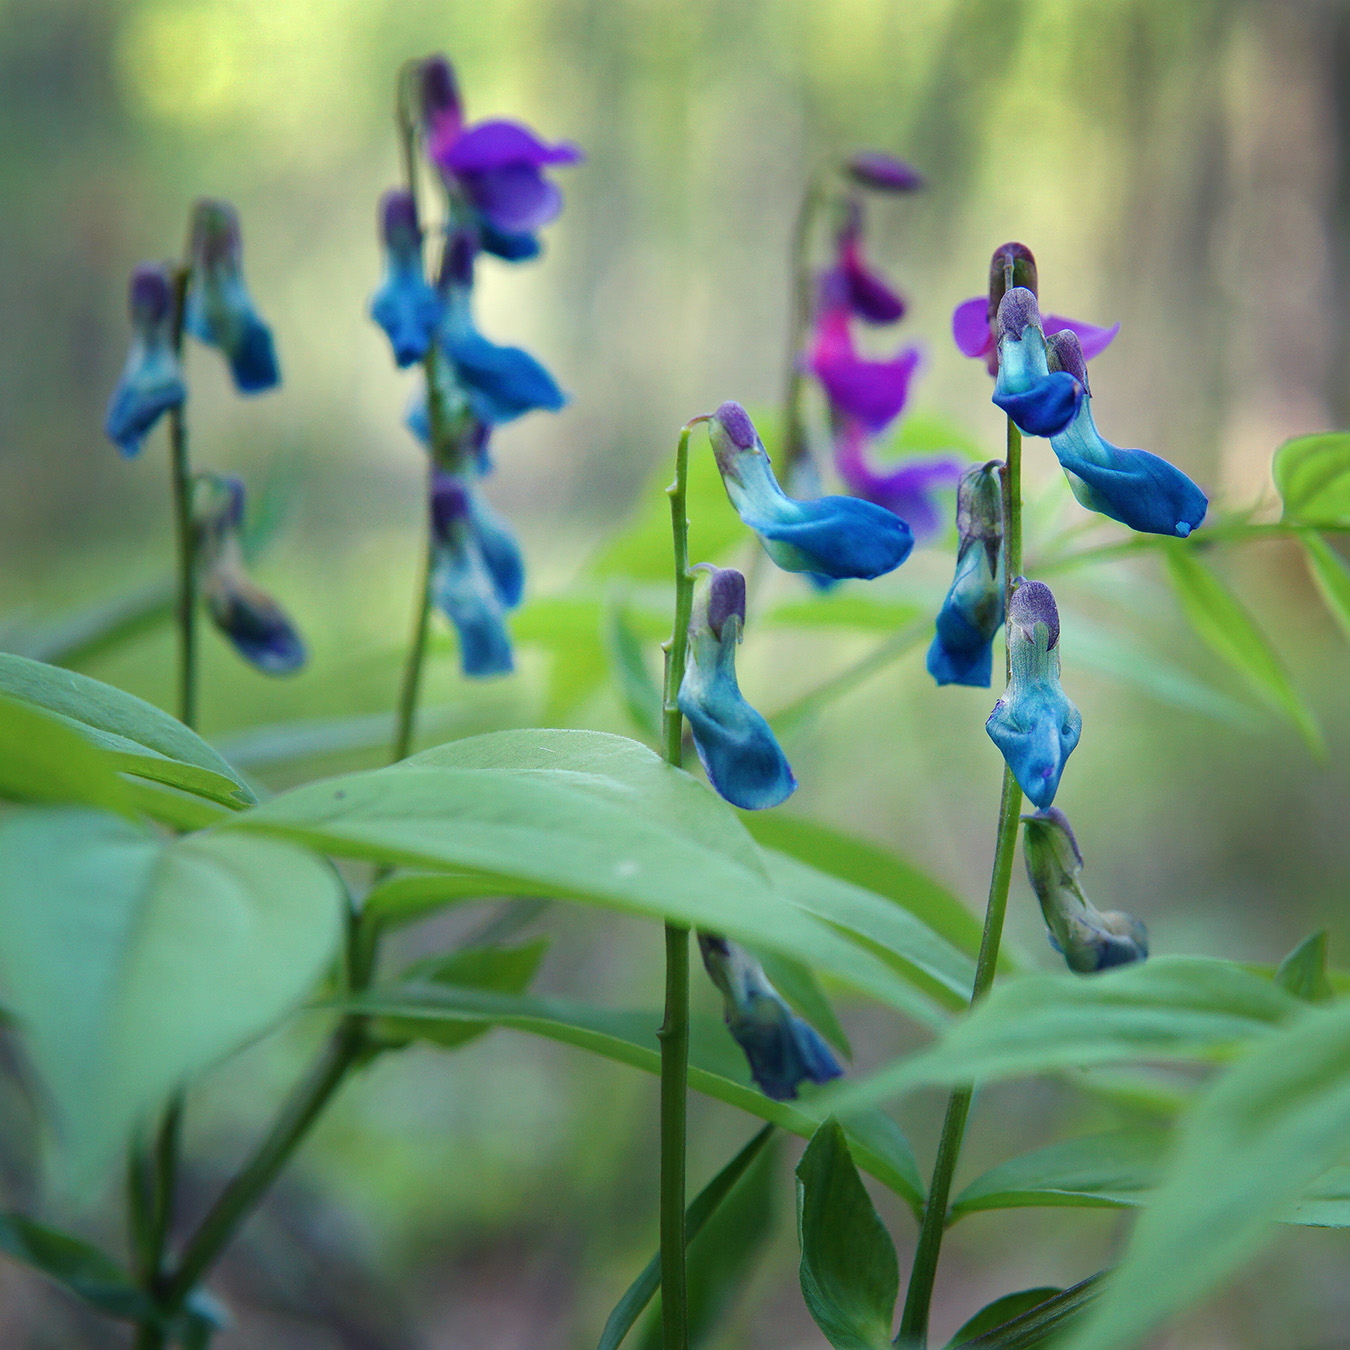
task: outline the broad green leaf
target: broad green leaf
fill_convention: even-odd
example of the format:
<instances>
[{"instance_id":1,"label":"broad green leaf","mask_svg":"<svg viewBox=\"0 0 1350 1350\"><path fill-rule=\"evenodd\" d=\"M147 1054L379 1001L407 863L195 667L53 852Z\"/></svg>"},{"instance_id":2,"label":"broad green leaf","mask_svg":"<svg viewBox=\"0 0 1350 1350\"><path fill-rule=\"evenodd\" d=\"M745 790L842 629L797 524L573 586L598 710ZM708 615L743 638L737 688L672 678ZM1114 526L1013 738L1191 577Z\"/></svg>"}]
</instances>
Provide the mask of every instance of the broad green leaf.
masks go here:
<instances>
[{"instance_id":1,"label":"broad green leaf","mask_svg":"<svg viewBox=\"0 0 1350 1350\"><path fill-rule=\"evenodd\" d=\"M656 1033L661 1014L607 1010L569 1000L529 995L504 995L486 991L422 983L379 987L342 1003L343 1010L429 1022L477 1019L549 1038L659 1076L660 1056ZM720 1025L709 1034L696 1023L691 1048L689 1086L801 1137L810 1139L824 1116L811 1096L792 1103L770 1100L750 1084L745 1062ZM907 1202L917 1214L922 1208L924 1188L909 1142L891 1119L878 1110L861 1110L844 1118L857 1163Z\"/></svg>"},{"instance_id":2,"label":"broad green leaf","mask_svg":"<svg viewBox=\"0 0 1350 1350\"><path fill-rule=\"evenodd\" d=\"M957 949L973 957L978 953L982 932L981 922L949 891L901 857L873 843L809 820L779 811L743 813L743 823L758 842L860 888L885 897L910 913Z\"/></svg>"},{"instance_id":3,"label":"broad green leaf","mask_svg":"<svg viewBox=\"0 0 1350 1350\"><path fill-rule=\"evenodd\" d=\"M14 640L14 650L20 655L40 661L63 665L78 665L166 624L173 616L176 581L170 577L164 577L57 619L21 630Z\"/></svg>"},{"instance_id":4,"label":"broad green leaf","mask_svg":"<svg viewBox=\"0 0 1350 1350\"><path fill-rule=\"evenodd\" d=\"M604 620L604 642L616 688L635 726L650 738L657 739L661 732L662 704L662 690L647 661L647 648L637 630L629 606L616 599L608 606Z\"/></svg>"},{"instance_id":5,"label":"broad green leaf","mask_svg":"<svg viewBox=\"0 0 1350 1350\"><path fill-rule=\"evenodd\" d=\"M1035 1350L1053 1341L1057 1346L1061 1344L1061 1334L1080 1319L1084 1312L1101 1295L1105 1272L1100 1272L1028 1309L1008 1321L965 1342L965 1350Z\"/></svg>"},{"instance_id":6,"label":"broad green leaf","mask_svg":"<svg viewBox=\"0 0 1350 1350\"><path fill-rule=\"evenodd\" d=\"M1341 525L1350 522L1350 432L1331 432L1301 436L1287 441L1275 452L1271 472L1284 504L1283 519L1293 522L1320 525Z\"/></svg>"},{"instance_id":7,"label":"broad green leaf","mask_svg":"<svg viewBox=\"0 0 1350 1350\"><path fill-rule=\"evenodd\" d=\"M221 827L273 833L335 855L423 869L443 868L480 877L484 893L574 899L720 931L750 945L780 952L832 974L929 1027L945 1020L926 998L888 964L778 893L770 879L760 852L731 809L710 790L633 740L593 732L535 730L496 733L455 742L386 769L313 783L233 817Z\"/></svg>"},{"instance_id":8,"label":"broad green leaf","mask_svg":"<svg viewBox=\"0 0 1350 1350\"><path fill-rule=\"evenodd\" d=\"M698 1236L688 1241L687 1278L688 1339L691 1350L697 1350L715 1339L721 1323L745 1289L765 1243L774 1227L777 1187L775 1174L778 1149L770 1145L754 1159L743 1177L709 1219ZM659 1296L643 1328L641 1350L663 1350L662 1308Z\"/></svg>"},{"instance_id":9,"label":"broad green leaf","mask_svg":"<svg viewBox=\"0 0 1350 1350\"><path fill-rule=\"evenodd\" d=\"M897 601L879 600L860 592L831 593L802 597L779 604L765 614L761 620L766 627L841 628L869 631L891 632L915 620L921 612L918 606Z\"/></svg>"},{"instance_id":10,"label":"broad green leaf","mask_svg":"<svg viewBox=\"0 0 1350 1350\"><path fill-rule=\"evenodd\" d=\"M175 790L171 787L136 776L125 776L123 781L137 810L147 817L180 832L189 832L204 828L228 817L232 810L217 801Z\"/></svg>"},{"instance_id":11,"label":"broad green leaf","mask_svg":"<svg viewBox=\"0 0 1350 1350\"><path fill-rule=\"evenodd\" d=\"M1291 679L1273 645L1243 605L1199 558L1193 548L1175 544L1161 550L1184 613L1196 633L1216 654L1240 672L1268 705L1288 718L1315 754L1324 754L1324 740L1315 716Z\"/></svg>"},{"instance_id":12,"label":"broad green leaf","mask_svg":"<svg viewBox=\"0 0 1350 1350\"><path fill-rule=\"evenodd\" d=\"M87 1178L109 1159L139 1119L188 1078L273 1024L309 991L336 946L342 891L332 870L312 856L278 842L230 833L170 840L118 818L82 809L27 810L9 814L0 825L0 986L55 1106L57 1131L67 1147L74 1176Z\"/></svg>"},{"instance_id":13,"label":"broad green leaf","mask_svg":"<svg viewBox=\"0 0 1350 1350\"><path fill-rule=\"evenodd\" d=\"M1162 1182L1137 1224L1123 1260L1088 1323L1065 1345L1076 1350L1121 1350L1141 1344L1164 1322L1231 1276L1269 1242L1274 1232L1272 1221L1287 1212L1320 1175L1345 1157L1350 1130L1350 1003L1306 1011L1286 1027L1264 1039L1218 1077L1193 1110L1184 1117Z\"/></svg>"},{"instance_id":14,"label":"broad green leaf","mask_svg":"<svg viewBox=\"0 0 1350 1350\"><path fill-rule=\"evenodd\" d=\"M1341 555L1332 548L1322 535L1304 531L1299 537L1312 578L1327 608L1346 636L1350 638L1350 569Z\"/></svg>"},{"instance_id":15,"label":"broad green leaf","mask_svg":"<svg viewBox=\"0 0 1350 1350\"><path fill-rule=\"evenodd\" d=\"M119 1319L137 1320L152 1314L152 1306L121 1266L99 1249L77 1238L14 1213L0 1213L0 1252L46 1275L83 1301L104 1313Z\"/></svg>"},{"instance_id":16,"label":"broad green leaf","mask_svg":"<svg viewBox=\"0 0 1350 1350\"><path fill-rule=\"evenodd\" d=\"M766 1125L714 1176L687 1207L685 1220L686 1248L692 1242L770 1141L774 1126ZM660 1255L659 1250L616 1304L605 1324L597 1350L616 1350L661 1286Z\"/></svg>"},{"instance_id":17,"label":"broad green leaf","mask_svg":"<svg viewBox=\"0 0 1350 1350\"><path fill-rule=\"evenodd\" d=\"M549 944L546 937L513 947L473 946L419 962L401 973L401 979L515 994L523 992L532 982ZM411 1023L392 1018L377 1021L374 1034L385 1044L400 1045L414 1039L430 1040L444 1048L455 1048L476 1039L490 1030L490 1025L479 1018L456 1022L449 1018Z\"/></svg>"},{"instance_id":18,"label":"broad green leaf","mask_svg":"<svg viewBox=\"0 0 1350 1350\"><path fill-rule=\"evenodd\" d=\"M950 1208L950 1222L974 1212L1005 1208L1051 1206L1122 1208L1140 1205L1157 1181L1168 1135L1159 1129L1137 1129L1095 1135L1056 1143L997 1165L970 1183L957 1195Z\"/></svg>"},{"instance_id":19,"label":"broad green leaf","mask_svg":"<svg viewBox=\"0 0 1350 1350\"><path fill-rule=\"evenodd\" d=\"M1161 957L1086 977L1068 973L1007 978L930 1048L881 1070L863 1083L831 1090L832 1103L840 1110L876 1102L923 1085L948 1085L1131 1061L1224 1059L1293 1016L1303 1005L1271 982L1232 963L1202 958Z\"/></svg>"},{"instance_id":20,"label":"broad green leaf","mask_svg":"<svg viewBox=\"0 0 1350 1350\"><path fill-rule=\"evenodd\" d=\"M119 754L119 768L233 805L256 800L252 791L223 758L194 732L156 707L129 694L81 674L9 654L0 654L0 694L34 705L64 721L96 745Z\"/></svg>"},{"instance_id":21,"label":"broad green leaf","mask_svg":"<svg viewBox=\"0 0 1350 1350\"><path fill-rule=\"evenodd\" d=\"M378 884L366 895L362 914L383 928L395 929L420 920L450 904L490 897L493 893L484 886L483 878L475 874L463 875L447 873L418 873L399 875Z\"/></svg>"},{"instance_id":22,"label":"broad green leaf","mask_svg":"<svg viewBox=\"0 0 1350 1350\"><path fill-rule=\"evenodd\" d=\"M1304 940L1281 962L1274 975L1275 984L1308 1003L1328 1003L1334 998L1334 991L1327 972L1327 931L1322 929Z\"/></svg>"},{"instance_id":23,"label":"broad green leaf","mask_svg":"<svg viewBox=\"0 0 1350 1350\"><path fill-rule=\"evenodd\" d=\"M895 1248L861 1182L841 1126L831 1117L816 1132L797 1166L798 1230L801 1252L799 1272L804 1301L816 1324L835 1350L889 1350L900 1276Z\"/></svg>"},{"instance_id":24,"label":"broad green leaf","mask_svg":"<svg viewBox=\"0 0 1350 1350\"><path fill-rule=\"evenodd\" d=\"M128 815L134 812L131 791L118 774L113 758L67 727L62 721L29 705L0 696L0 798L19 802L76 804L98 807Z\"/></svg>"},{"instance_id":25,"label":"broad green leaf","mask_svg":"<svg viewBox=\"0 0 1350 1350\"><path fill-rule=\"evenodd\" d=\"M1039 1307L1050 1299L1064 1292L1062 1288L1054 1286L1029 1289L1005 1295L985 1306L964 1324L955 1334L948 1344L947 1350L953 1350L970 1342L984 1333L992 1331L1023 1314Z\"/></svg>"}]
</instances>

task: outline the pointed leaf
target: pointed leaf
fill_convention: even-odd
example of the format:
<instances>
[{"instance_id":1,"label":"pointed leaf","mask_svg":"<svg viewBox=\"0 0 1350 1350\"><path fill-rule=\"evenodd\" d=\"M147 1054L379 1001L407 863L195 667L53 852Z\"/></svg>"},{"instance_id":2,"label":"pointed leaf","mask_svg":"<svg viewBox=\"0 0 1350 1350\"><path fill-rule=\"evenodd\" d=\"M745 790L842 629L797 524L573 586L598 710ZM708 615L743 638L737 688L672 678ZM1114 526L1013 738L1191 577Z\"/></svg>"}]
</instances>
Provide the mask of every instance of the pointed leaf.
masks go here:
<instances>
[{"instance_id":1,"label":"pointed leaf","mask_svg":"<svg viewBox=\"0 0 1350 1350\"><path fill-rule=\"evenodd\" d=\"M1281 962L1274 976L1275 984L1308 1003L1328 1003L1334 998L1334 991L1327 972L1327 931L1321 929L1304 940Z\"/></svg>"},{"instance_id":2,"label":"pointed leaf","mask_svg":"<svg viewBox=\"0 0 1350 1350\"><path fill-rule=\"evenodd\" d=\"M121 1266L99 1249L77 1238L13 1213L0 1213L0 1250L13 1259L41 1272L93 1307L113 1317L126 1320L137 1320L152 1315L152 1306Z\"/></svg>"},{"instance_id":3,"label":"pointed leaf","mask_svg":"<svg viewBox=\"0 0 1350 1350\"><path fill-rule=\"evenodd\" d=\"M1050 1299L1064 1292L1059 1286L1048 1286L1030 1289L1005 1295L987 1305L966 1322L956 1333L948 1344L947 1350L956 1350L956 1347L965 1345L984 1333L995 1330L1015 1318L1039 1307Z\"/></svg>"},{"instance_id":4,"label":"pointed leaf","mask_svg":"<svg viewBox=\"0 0 1350 1350\"><path fill-rule=\"evenodd\" d=\"M983 1333L965 1343L965 1350L1038 1350L1052 1341L1060 1345L1060 1335L1080 1318L1084 1312L1101 1294L1105 1272L1101 1272L1047 1299L999 1326Z\"/></svg>"},{"instance_id":5,"label":"pointed leaf","mask_svg":"<svg viewBox=\"0 0 1350 1350\"><path fill-rule=\"evenodd\" d=\"M1301 436L1287 441L1276 451L1272 465L1273 477L1284 503L1283 519L1294 522L1321 525L1350 524L1350 432L1330 432Z\"/></svg>"},{"instance_id":6,"label":"pointed leaf","mask_svg":"<svg viewBox=\"0 0 1350 1350\"><path fill-rule=\"evenodd\" d=\"M1350 638L1350 569L1340 554L1333 549L1322 535L1304 531L1299 537L1310 573L1325 605L1346 636Z\"/></svg>"},{"instance_id":7,"label":"pointed leaf","mask_svg":"<svg viewBox=\"0 0 1350 1350\"><path fill-rule=\"evenodd\" d=\"M18 802L76 804L97 807L129 815L133 813L132 793L118 774L112 757L87 741L56 718L29 705L0 696L0 798Z\"/></svg>"},{"instance_id":8,"label":"pointed leaf","mask_svg":"<svg viewBox=\"0 0 1350 1350\"><path fill-rule=\"evenodd\" d=\"M616 688L635 726L654 741L660 736L662 692L659 685L647 663L646 648L636 629L629 607L616 599L609 605L605 617L604 642Z\"/></svg>"}]
</instances>

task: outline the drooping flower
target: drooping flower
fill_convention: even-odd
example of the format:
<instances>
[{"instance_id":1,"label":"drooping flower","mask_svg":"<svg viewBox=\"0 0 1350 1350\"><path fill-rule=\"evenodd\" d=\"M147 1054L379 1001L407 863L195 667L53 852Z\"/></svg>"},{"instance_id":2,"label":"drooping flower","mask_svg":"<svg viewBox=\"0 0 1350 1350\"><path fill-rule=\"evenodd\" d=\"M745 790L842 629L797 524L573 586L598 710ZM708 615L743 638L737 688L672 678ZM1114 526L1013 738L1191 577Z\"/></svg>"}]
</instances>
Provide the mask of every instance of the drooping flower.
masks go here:
<instances>
[{"instance_id":1,"label":"drooping flower","mask_svg":"<svg viewBox=\"0 0 1350 1350\"><path fill-rule=\"evenodd\" d=\"M992 642L1004 619L1004 583L1002 485L998 460L966 469L957 490L957 523L959 539L955 577L936 619L936 633L927 655L927 669L939 685L956 684L988 688L992 677Z\"/></svg>"},{"instance_id":2,"label":"drooping flower","mask_svg":"<svg viewBox=\"0 0 1350 1350\"><path fill-rule=\"evenodd\" d=\"M745 580L741 572L701 564L707 575L696 590L688 633L688 656L677 698L679 709L689 722L698 756L712 785L723 798L742 809L765 809L780 804L794 791L797 784L787 760L767 722L742 696L736 677L735 651L742 635L746 613Z\"/></svg>"},{"instance_id":3,"label":"drooping flower","mask_svg":"<svg viewBox=\"0 0 1350 1350\"><path fill-rule=\"evenodd\" d=\"M884 278L870 268L861 256L862 208L858 200L850 200L845 203L842 221L836 235L836 262L818 279L819 308L827 309L843 306L854 316L864 322L883 325L895 322L902 318L906 310L905 300Z\"/></svg>"},{"instance_id":4,"label":"drooping flower","mask_svg":"<svg viewBox=\"0 0 1350 1350\"><path fill-rule=\"evenodd\" d=\"M241 539L245 499L244 485L238 477L199 474L193 486L193 516L201 591L213 622L245 659L266 674L283 675L297 671L306 661L306 648L295 626L277 602L251 582L245 573Z\"/></svg>"},{"instance_id":5,"label":"drooping flower","mask_svg":"<svg viewBox=\"0 0 1350 1350\"><path fill-rule=\"evenodd\" d=\"M917 170L905 162L887 152L870 150L857 152L846 162L845 171L858 185L877 191L889 193L907 193L921 189L924 185L924 180Z\"/></svg>"},{"instance_id":6,"label":"drooping flower","mask_svg":"<svg viewBox=\"0 0 1350 1350\"><path fill-rule=\"evenodd\" d=\"M203 343L219 348L226 356L237 389L245 394L259 392L278 385L280 377L271 331L259 318L243 278L241 237L237 213L230 203L203 199L194 205L191 237L192 271L184 318L186 330Z\"/></svg>"},{"instance_id":7,"label":"drooping flower","mask_svg":"<svg viewBox=\"0 0 1350 1350\"><path fill-rule=\"evenodd\" d=\"M430 505L434 560L430 585L433 601L453 623L459 637L462 671L470 678L488 678L512 672L513 655L505 618L506 611L519 603L523 588L523 565L519 549L504 522L482 501L463 477L437 472L433 476Z\"/></svg>"},{"instance_id":8,"label":"drooping flower","mask_svg":"<svg viewBox=\"0 0 1350 1350\"><path fill-rule=\"evenodd\" d=\"M1085 359L1078 338L1064 331L1047 339L1047 356L1052 378L1064 373L1080 382L1086 393L1074 418L1062 431L1050 437L1051 446L1065 473L1075 497L1083 505L1140 532L1186 537L1203 522L1209 502L1202 490L1180 470L1160 457L1144 450L1118 448L1102 438L1094 423Z\"/></svg>"},{"instance_id":9,"label":"drooping flower","mask_svg":"<svg viewBox=\"0 0 1350 1350\"><path fill-rule=\"evenodd\" d=\"M829 496L803 501L788 497L776 481L766 451L742 405L728 401L710 417L710 437L728 496L743 522L757 534L773 561L785 571L812 573L832 579L853 578L871 579L889 572L901 564L912 550L913 536L907 524L877 504L849 497Z\"/></svg>"},{"instance_id":10,"label":"drooping flower","mask_svg":"<svg viewBox=\"0 0 1350 1350\"><path fill-rule=\"evenodd\" d=\"M985 359L991 376L998 374L998 342L997 313L1007 285L1007 270L1012 269L1012 285L1024 287L1036 294L1038 289L1035 259L1026 245L1014 242L1001 246L992 257L990 271L990 289L987 297L974 297L959 304L953 314L952 326L955 345L967 357ZM1119 324L1106 328L1053 314L1043 316L1043 331L1047 335L1063 331L1074 331L1079 337L1087 359L1092 359L1107 348L1119 331Z\"/></svg>"},{"instance_id":11,"label":"drooping flower","mask_svg":"<svg viewBox=\"0 0 1350 1350\"><path fill-rule=\"evenodd\" d=\"M834 426L834 464L836 471L852 495L886 508L906 522L917 541L936 533L942 521L935 494L955 486L962 474L962 462L953 456L944 456L904 461L880 468L869 459L869 452L873 440L855 420L839 419Z\"/></svg>"},{"instance_id":12,"label":"drooping flower","mask_svg":"<svg viewBox=\"0 0 1350 1350\"><path fill-rule=\"evenodd\" d=\"M1024 825L1023 852L1029 880L1042 908L1050 944L1063 955L1070 971L1086 974L1147 959L1149 951L1146 926L1134 916L1120 911L1099 912L1086 897L1081 884L1083 859L1066 816L1054 807L1021 818Z\"/></svg>"},{"instance_id":13,"label":"drooping flower","mask_svg":"<svg viewBox=\"0 0 1350 1350\"><path fill-rule=\"evenodd\" d=\"M1085 399L1086 385L1067 370L1049 370L1047 350L1035 294L1025 287L1013 287L1005 293L998 309L998 372L992 401L1026 434L1050 437L1062 431L1071 423Z\"/></svg>"},{"instance_id":14,"label":"drooping flower","mask_svg":"<svg viewBox=\"0 0 1350 1350\"><path fill-rule=\"evenodd\" d=\"M422 236L412 195L408 190L395 189L386 193L381 202L381 233L385 256L385 276L370 305L371 316L387 334L393 348L396 364L404 368L422 359L433 341L441 313L440 299L425 277L422 247Z\"/></svg>"},{"instance_id":15,"label":"drooping flower","mask_svg":"<svg viewBox=\"0 0 1350 1350\"><path fill-rule=\"evenodd\" d=\"M182 406L187 394L181 366L173 341L175 299L173 283L167 267L149 262L134 269L129 287L129 306L133 332L132 343L124 369L110 399L105 418L105 432L125 456L132 457L140 451L142 440L166 410Z\"/></svg>"},{"instance_id":16,"label":"drooping flower","mask_svg":"<svg viewBox=\"0 0 1350 1350\"><path fill-rule=\"evenodd\" d=\"M422 101L428 153L451 187L464 197L482 226L481 247L511 262L534 256L540 250L534 232L557 217L562 207L561 191L541 173L544 168L573 164L584 158L579 148L568 143L549 146L521 123L494 119L466 127L454 72L443 56L433 56L422 64Z\"/></svg>"},{"instance_id":17,"label":"drooping flower","mask_svg":"<svg viewBox=\"0 0 1350 1350\"><path fill-rule=\"evenodd\" d=\"M705 967L724 999L724 1017L731 1034L745 1053L754 1082L773 1100L794 1099L802 1082L824 1084L842 1075L843 1070L820 1034L794 1013L768 979L758 961L738 945L718 935L699 932L699 944Z\"/></svg>"},{"instance_id":18,"label":"drooping flower","mask_svg":"<svg viewBox=\"0 0 1350 1350\"><path fill-rule=\"evenodd\" d=\"M1067 758L1079 742L1082 721L1080 712L1069 700L1060 685L1059 618L1053 595L1044 583L1021 580L1012 594L1007 620L1011 676L1005 691L988 718L986 728L1026 796L1039 808L1052 805Z\"/></svg>"},{"instance_id":19,"label":"drooping flower","mask_svg":"<svg viewBox=\"0 0 1350 1350\"><path fill-rule=\"evenodd\" d=\"M881 431L899 415L908 400L909 384L922 358L918 346L906 347L889 360L875 361L858 355L850 332L851 303L845 294L818 309L808 364L824 390L832 411L855 421L872 433Z\"/></svg>"}]
</instances>

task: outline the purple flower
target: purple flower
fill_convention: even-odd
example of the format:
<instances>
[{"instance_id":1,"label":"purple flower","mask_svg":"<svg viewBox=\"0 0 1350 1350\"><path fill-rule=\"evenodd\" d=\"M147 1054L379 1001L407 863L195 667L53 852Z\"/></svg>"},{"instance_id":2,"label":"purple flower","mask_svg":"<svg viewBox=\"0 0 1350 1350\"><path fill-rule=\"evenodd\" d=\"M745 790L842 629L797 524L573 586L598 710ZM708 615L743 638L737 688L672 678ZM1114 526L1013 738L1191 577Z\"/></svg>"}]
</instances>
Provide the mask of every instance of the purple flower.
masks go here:
<instances>
[{"instance_id":1,"label":"purple flower","mask_svg":"<svg viewBox=\"0 0 1350 1350\"><path fill-rule=\"evenodd\" d=\"M881 431L900 414L907 401L910 381L922 358L918 347L906 347L889 360L873 361L859 356L854 346L849 326L849 308L841 303L823 308L817 316L813 344L808 358L811 371L821 383L833 412L857 420L867 431Z\"/></svg>"},{"instance_id":2,"label":"purple flower","mask_svg":"<svg viewBox=\"0 0 1350 1350\"><path fill-rule=\"evenodd\" d=\"M1017 285L1003 295L997 315L998 344L998 368L993 400L1025 434L1047 437L1058 435L1072 422L1084 400L1087 386L1069 370L1049 370L1046 341L1034 291Z\"/></svg>"},{"instance_id":3,"label":"purple flower","mask_svg":"<svg viewBox=\"0 0 1350 1350\"><path fill-rule=\"evenodd\" d=\"M173 283L166 266L150 263L138 266L131 276L129 304L134 337L125 366L111 397L105 417L105 432L127 458L138 454L143 439L166 410L182 405L187 395L181 365L173 344L174 302Z\"/></svg>"},{"instance_id":4,"label":"purple flower","mask_svg":"<svg viewBox=\"0 0 1350 1350\"><path fill-rule=\"evenodd\" d=\"M932 535L942 523L942 516L933 495L937 492L955 487L964 467L959 459L949 456L902 462L880 470L867 460L872 439L857 420L842 418L835 421L834 467L851 494L888 509L906 522L917 540Z\"/></svg>"},{"instance_id":5,"label":"purple flower","mask_svg":"<svg viewBox=\"0 0 1350 1350\"><path fill-rule=\"evenodd\" d=\"M423 65L423 109L429 156L445 176L467 198L485 230L484 246L509 260L533 255L532 233L558 216L562 206L561 191L541 173L545 167L573 164L584 158L579 148L567 142L549 146L522 124L505 120L492 120L465 127L454 75L445 57L432 57Z\"/></svg>"},{"instance_id":6,"label":"purple flower","mask_svg":"<svg viewBox=\"0 0 1350 1350\"><path fill-rule=\"evenodd\" d=\"M856 152L845 165L845 171L858 185L877 191L892 193L905 193L919 190L925 185L922 176L911 165L886 152L873 150Z\"/></svg>"},{"instance_id":7,"label":"purple flower","mask_svg":"<svg viewBox=\"0 0 1350 1350\"><path fill-rule=\"evenodd\" d=\"M843 307L860 320L874 324L889 324L897 321L905 314L906 302L881 276L869 269L861 254L862 215L860 203L849 201L843 223L836 237L837 263L821 276L819 286L819 308L823 311Z\"/></svg>"},{"instance_id":8,"label":"purple flower","mask_svg":"<svg viewBox=\"0 0 1350 1350\"><path fill-rule=\"evenodd\" d=\"M393 347L396 363L401 369L423 359L432 341L441 315L440 301L434 289L426 280L422 252L422 238L412 194L406 190L395 189L386 193L381 203L381 233L385 256L385 277L370 304L371 317L383 328Z\"/></svg>"}]
</instances>

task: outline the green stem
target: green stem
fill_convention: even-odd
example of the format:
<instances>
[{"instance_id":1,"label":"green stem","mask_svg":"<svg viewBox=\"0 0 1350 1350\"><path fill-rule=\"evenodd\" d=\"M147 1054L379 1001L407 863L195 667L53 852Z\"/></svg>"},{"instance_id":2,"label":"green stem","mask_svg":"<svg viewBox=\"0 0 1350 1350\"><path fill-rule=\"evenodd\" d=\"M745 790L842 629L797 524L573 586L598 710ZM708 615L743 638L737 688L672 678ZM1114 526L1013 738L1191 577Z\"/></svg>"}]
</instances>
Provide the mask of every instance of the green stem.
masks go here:
<instances>
[{"instance_id":1,"label":"green stem","mask_svg":"<svg viewBox=\"0 0 1350 1350\"><path fill-rule=\"evenodd\" d=\"M666 985L665 1018L658 1032L661 1054L660 1112L660 1257L664 1350L687 1350L688 1338L685 1213L688 1055L689 1041L689 926L667 921L665 928ZM675 479L669 489L674 549L675 607L672 635L667 645L663 694L663 758L674 767L682 766L683 719L677 701L685 669L693 598L693 577L689 569L687 505L686 500L690 422L682 429L677 448Z\"/></svg>"},{"instance_id":2,"label":"green stem","mask_svg":"<svg viewBox=\"0 0 1350 1350\"><path fill-rule=\"evenodd\" d=\"M921 1350L925 1346L935 1278L946 1224L952 1183L959 1158L974 1089L972 1084L955 1087L948 1100L896 1345ZM1022 790L1005 765L987 907L971 998L972 1005L982 999L994 982L1007 904L1021 813ZM1022 562L1020 468L1021 433L1009 419L1006 460L1003 475L1005 590L1005 615Z\"/></svg>"},{"instance_id":3,"label":"green stem","mask_svg":"<svg viewBox=\"0 0 1350 1350\"><path fill-rule=\"evenodd\" d=\"M429 526L417 597L413 631L403 675L398 706L396 733L391 753L391 763L396 763L408 757L411 752L415 733L416 711L429 631L430 609L430 589L434 555Z\"/></svg>"},{"instance_id":4,"label":"green stem","mask_svg":"<svg viewBox=\"0 0 1350 1350\"><path fill-rule=\"evenodd\" d=\"M825 199L826 173L819 169L812 174L798 209L791 240L792 295L785 377L784 416L780 473L785 485L789 482L789 471L807 449L802 403L805 381L801 360L806 334L811 318L813 277L810 265L809 246L816 215Z\"/></svg>"},{"instance_id":5,"label":"green stem","mask_svg":"<svg viewBox=\"0 0 1350 1350\"><path fill-rule=\"evenodd\" d=\"M185 406L181 404L169 412L171 486L175 521L177 564L177 589L176 616L179 638L178 695L178 717L185 725L196 728L196 603L195 530L192 519L192 489ZM191 269L182 265L175 273L175 315L172 339L175 352L182 355L184 311Z\"/></svg>"}]
</instances>

